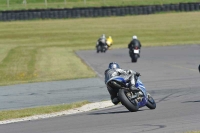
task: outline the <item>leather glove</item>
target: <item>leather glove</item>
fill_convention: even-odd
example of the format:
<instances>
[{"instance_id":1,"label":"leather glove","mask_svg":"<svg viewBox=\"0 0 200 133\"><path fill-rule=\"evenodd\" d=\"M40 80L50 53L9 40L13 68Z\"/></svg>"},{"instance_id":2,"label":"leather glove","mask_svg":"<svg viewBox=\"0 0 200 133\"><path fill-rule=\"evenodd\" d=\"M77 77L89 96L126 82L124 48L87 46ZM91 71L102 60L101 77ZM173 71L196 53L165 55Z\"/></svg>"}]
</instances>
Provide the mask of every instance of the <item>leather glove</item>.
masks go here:
<instances>
[{"instance_id":1,"label":"leather glove","mask_svg":"<svg viewBox=\"0 0 200 133\"><path fill-rule=\"evenodd\" d=\"M142 75L138 72L136 72L136 76L138 77Z\"/></svg>"},{"instance_id":2,"label":"leather glove","mask_svg":"<svg viewBox=\"0 0 200 133\"><path fill-rule=\"evenodd\" d=\"M128 70L127 72L128 74L132 74L134 72L132 70Z\"/></svg>"}]
</instances>

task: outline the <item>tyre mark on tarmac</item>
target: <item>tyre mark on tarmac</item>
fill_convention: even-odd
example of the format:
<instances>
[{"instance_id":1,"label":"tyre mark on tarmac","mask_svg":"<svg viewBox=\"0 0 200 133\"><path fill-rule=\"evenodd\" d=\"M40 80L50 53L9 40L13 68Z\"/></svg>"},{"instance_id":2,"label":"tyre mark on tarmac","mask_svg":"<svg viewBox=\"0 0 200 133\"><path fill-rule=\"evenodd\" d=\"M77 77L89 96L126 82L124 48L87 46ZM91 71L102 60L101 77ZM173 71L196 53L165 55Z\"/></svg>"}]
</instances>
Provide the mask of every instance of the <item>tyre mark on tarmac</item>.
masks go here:
<instances>
[{"instance_id":1,"label":"tyre mark on tarmac","mask_svg":"<svg viewBox=\"0 0 200 133\"><path fill-rule=\"evenodd\" d=\"M134 130L134 133L138 133L145 132L158 130L166 127L166 125L156 125L148 124L145 124L141 125L135 125L137 126L141 126L140 129L141 127L141 131L137 131L135 132ZM151 129L145 129L147 128L153 128ZM134 127L135 127L135 126L134 125Z\"/></svg>"},{"instance_id":2,"label":"tyre mark on tarmac","mask_svg":"<svg viewBox=\"0 0 200 133\"><path fill-rule=\"evenodd\" d=\"M163 63L173 67L184 69L189 70L194 72L198 72L198 70L196 69L189 68L177 65L167 63Z\"/></svg>"},{"instance_id":3,"label":"tyre mark on tarmac","mask_svg":"<svg viewBox=\"0 0 200 133\"><path fill-rule=\"evenodd\" d=\"M163 101L167 101L165 100L174 94L170 94L166 96L158 100L158 102L156 99L156 103L159 103Z\"/></svg>"}]
</instances>

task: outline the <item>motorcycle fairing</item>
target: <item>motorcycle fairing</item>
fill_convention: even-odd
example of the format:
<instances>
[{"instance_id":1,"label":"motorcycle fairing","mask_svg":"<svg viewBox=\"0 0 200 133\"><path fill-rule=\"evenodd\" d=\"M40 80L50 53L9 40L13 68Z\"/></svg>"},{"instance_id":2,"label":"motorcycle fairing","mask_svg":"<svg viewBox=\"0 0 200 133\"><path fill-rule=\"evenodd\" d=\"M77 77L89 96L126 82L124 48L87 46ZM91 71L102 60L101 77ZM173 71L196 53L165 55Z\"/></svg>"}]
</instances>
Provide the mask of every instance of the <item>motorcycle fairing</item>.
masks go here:
<instances>
[{"instance_id":1,"label":"motorcycle fairing","mask_svg":"<svg viewBox=\"0 0 200 133\"><path fill-rule=\"evenodd\" d=\"M147 97L146 89L140 79L138 78L137 82L136 82L135 86L141 90L144 95L144 98L143 96L142 101L138 102L139 107L141 107L145 106L148 100ZM117 81L125 84L126 86L126 81L123 77L119 76L114 76L116 77L113 77L108 80L107 80L106 84L110 82L111 81Z\"/></svg>"},{"instance_id":2,"label":"motorcycle fairing","mask_svg":"<svg viewBox=\"0 0 200 133\"><path fill-rule=\"evenodd\" d=\"M106 81L106 85L109 81L113 80L126 84L126 82L124 78L120 76L117 76L113 77Z\"/></svg>"},{"instance_id":3,"label":"motorcycle fairing","mask_svg":"<svg viewBox=\"0 0 200 133\"><path fill-rule=\"evenodd\" d=\"M148 100L147 97L146 89L140 79L138 77L138 79L135 86L141 90L144 95L144 96L141 102L137 103L139 104L139 107L141 107L145 106Z\"/></svg>"}]
</instances>

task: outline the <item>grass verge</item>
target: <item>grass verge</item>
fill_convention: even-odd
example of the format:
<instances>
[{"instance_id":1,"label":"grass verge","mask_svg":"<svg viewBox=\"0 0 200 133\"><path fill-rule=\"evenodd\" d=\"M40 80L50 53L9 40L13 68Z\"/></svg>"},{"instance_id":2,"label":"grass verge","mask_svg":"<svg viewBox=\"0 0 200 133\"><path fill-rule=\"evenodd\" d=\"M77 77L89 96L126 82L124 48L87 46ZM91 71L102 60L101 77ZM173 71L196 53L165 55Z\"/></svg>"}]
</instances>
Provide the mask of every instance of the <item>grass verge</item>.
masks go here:
<instances>
[{"instance_id":1,"label":"grass verge","mask_svg":"<svg viewBox=\"0 0 200 133\"><path fill-rule=\"evenodd\" d=\"M56 112L65 111L71 109L80 107L89 103L88 101L81 101L83 102L78 102L70 104L57 105L49 106L39 107L33 108L29 108L17 110L10 110L0 111L0 121L7 120L11 119L20 118L31 116L44 114L48 114Z\"/></svg>"},{"instance_id":2,"label":"grass verge","mask_svg":"<svg viewBox=\"0 0 200 133\"><path fill-rule=\"evenodd\" d=\"M111 35L114 41L112 48L126 48L133 35L137 35L144 47L151 46L181 45L186 44L200 44L199 32L200 28L199 21L200 23L200 12L178 12L180 13L157 14L149 15L133 16L115 17L91 18L70 19L52 20L19 21L11 22L0 22L0 85L7 85L21 83L45 81L60 80L96 77L95 73L78 58L73 52L77 50L88 49L94 49L96 41L102 34Z\"/></svg>"}]
</instances>

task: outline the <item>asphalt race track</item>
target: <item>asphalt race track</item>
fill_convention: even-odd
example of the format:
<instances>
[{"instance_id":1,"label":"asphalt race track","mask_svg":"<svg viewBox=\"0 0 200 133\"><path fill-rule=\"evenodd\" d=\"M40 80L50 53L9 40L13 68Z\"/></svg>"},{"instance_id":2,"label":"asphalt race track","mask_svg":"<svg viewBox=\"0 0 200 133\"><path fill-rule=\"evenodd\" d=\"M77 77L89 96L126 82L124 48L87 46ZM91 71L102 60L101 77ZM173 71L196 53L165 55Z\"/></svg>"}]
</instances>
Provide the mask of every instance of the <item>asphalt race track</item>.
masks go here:
<instances>
[{"instance_id":1,"label":"asphalt race track","mask_svg":"<svg viewBox=\"0 0 200 133\"><path fill-rule=\"evenodd\" d=\"M0 125L0 132L3 133L122 133L139 133L143 132L148 133L183 133L187 131L200 130L200 75L198 70L200 54L200 45L192 45L188 46L176 46L156 47L142 48L141 57L137 63L131 63L131 60L128 54L128 49L120 49L110 50L105 53L101 53L97 54L95 50L78 51L77 54L91 67L96 71L103 83L103 75L105 70L110 62L118 62L122 68L132 69L141 73L141 79L149 92L153 95L158 107L154 110L150 110L146 107L141 108L138 112L129 112L126 108L121 105L116 106L99 110L94 110L89 112L65 116L53 118L24 122L2 125Z\"/></svg>"},{"instance_id":2,"label":"asphalt race track","mask_svg":"<svg viewBox=\"0 0 200 133\"><path fill-rule=\"evenodd\" d=\"M61 81L41 82L37 83L21 84L5 86L0 86L0 99L1 103L0 110L6 110L17 109L34 107L41 106L54 105L66 103L72 103L80 101L87 100L91 102L98 102L104 100L108 100L109 96L106 89L105 84L98 78L88 78L88 79L66 80ZM90 92L92 92L92 96L91 94Z\"/></svg>"}]
</instances>

